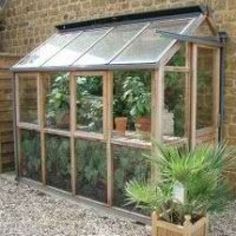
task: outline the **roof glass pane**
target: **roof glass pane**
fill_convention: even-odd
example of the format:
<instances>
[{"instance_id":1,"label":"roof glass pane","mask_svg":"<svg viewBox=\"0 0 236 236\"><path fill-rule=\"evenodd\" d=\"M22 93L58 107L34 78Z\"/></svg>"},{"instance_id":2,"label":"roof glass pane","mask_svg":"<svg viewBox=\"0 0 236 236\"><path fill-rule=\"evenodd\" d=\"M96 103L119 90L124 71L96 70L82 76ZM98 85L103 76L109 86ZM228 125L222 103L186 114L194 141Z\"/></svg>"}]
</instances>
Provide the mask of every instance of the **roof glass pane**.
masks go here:
<instances>
[{"instance_id":1,"label":"roof glass pane","mask_svg":"<svg viewBox=\"0 0 236 236\"><path fill-rule=\"evenodd\" d=\"M64 48L56 54L56 55L43 65L44 66L68 66L72 64L80 57L98 40L108 31L108 28L101 28L99 29L95 29L87 31L86 31L81 34L74 40Z\"/></svg>"},{"instance_id":2,"label":"roof glass pane","mask_svg":"<svg viewBox=\"0 0 236 236\"><path fill-rule=\"evenodd\" d=\"M140 24L135 24L119 26L115 28L93 47L81 58L73 65L94 65L105 64L109 63L112 58L125 46L129 43L132 38L136 36L138 32L140 32L147 23L138 23Z\"/></svg>"},{"instance_id":3,"label":"roof glass pane","mask_svg":"<svg viewBox=\"0 0 236 236\"><path fill-rule=\"evenodd\" d=\"M70 33L59 33L54 35L28 55L21 60L17 65L17 67L38 67L51 57L56 53L68 43L81 33L79 32L72 32Z\"/></svg>"},{"instance_id":4,"label":"roof glass pane","mask_svg":"<svg viewBox=\"0 0 236 236\"><path fill-rule=\"evenodd\" d=\"M149 63L153 63L157 61L157 60L173 40L169 38L163 37L157 33L157 30L172 32L177 33L181 33L186 27L192 19L179 19L171 20L155 21L128 47L114 60L113 60L111 64L128 64Z\"/></svg>"}]
</instances>

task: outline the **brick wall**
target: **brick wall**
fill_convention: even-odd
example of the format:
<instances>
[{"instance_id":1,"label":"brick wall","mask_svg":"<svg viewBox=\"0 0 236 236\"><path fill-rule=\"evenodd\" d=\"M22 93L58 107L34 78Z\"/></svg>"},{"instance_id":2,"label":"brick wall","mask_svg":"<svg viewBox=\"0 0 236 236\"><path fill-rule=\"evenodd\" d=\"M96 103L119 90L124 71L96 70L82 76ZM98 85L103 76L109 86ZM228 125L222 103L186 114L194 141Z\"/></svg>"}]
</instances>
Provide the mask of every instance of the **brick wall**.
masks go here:
<instances>
[{"instance_id":1,"label":"brick wall","mask_svg":"<svg viewBox=\"0 0 236 236\"><path fill-rule=\"evenodd\" d=\"M230 37L230 41L227 48L226 88L225 89L226 94L225 107L226 111L225 130L225 138L232 144L236 144L236 72L234 68L236 64L236 0L55 0L51 1L45 0L10 0L5 13L5 25L6 29L0 33L2 51L20 54L24 54L28 52L47 38L55 30L54 25L60 24L69 21L78 21L107 16L137 12L141 12L160 9L199 4L201 3L209 5L215 11L214 15L218 28L229 33Z\"/></svg>"}]
</instances>

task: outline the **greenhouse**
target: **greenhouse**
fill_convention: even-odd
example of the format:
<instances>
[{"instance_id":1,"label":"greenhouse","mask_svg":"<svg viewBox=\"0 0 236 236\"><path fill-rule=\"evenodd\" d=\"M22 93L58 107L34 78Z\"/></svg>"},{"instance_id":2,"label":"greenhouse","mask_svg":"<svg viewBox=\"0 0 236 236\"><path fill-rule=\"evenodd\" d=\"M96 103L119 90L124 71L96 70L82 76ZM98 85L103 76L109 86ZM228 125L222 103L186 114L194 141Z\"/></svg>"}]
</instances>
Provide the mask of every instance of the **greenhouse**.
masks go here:
<instances>
[{"instance_id":1,"label":"greenhouse","mask_svg":"<svg viewBox=\"0 0 236 236\"><path fill-rule=\"evenodd\" d=\"M201 143L216 144L220 136L220 84L222 43L208 10L200 7L184 8L153 12L59 25L55 34L12 67L14 73L15 127L16 155L18 175L22 179L27 178L40 182L45 185L64 190L81 199L122 211L137 211L134 207L126 206L124 185L132 178L149 179L159 174L147 161L145 155L155 152L152 141L173 145L193 147Z\"/></svg>"}]
</instances>

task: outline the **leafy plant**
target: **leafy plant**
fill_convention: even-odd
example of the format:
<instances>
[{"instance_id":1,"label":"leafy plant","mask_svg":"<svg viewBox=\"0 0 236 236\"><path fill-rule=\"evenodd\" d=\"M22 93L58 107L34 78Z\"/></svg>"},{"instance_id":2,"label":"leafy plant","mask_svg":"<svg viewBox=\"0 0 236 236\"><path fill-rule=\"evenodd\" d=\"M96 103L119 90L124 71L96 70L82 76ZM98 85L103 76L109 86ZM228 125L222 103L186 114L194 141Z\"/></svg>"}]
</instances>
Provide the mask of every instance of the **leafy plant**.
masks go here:
<instances>
[{"instance_id":1,"label":"leafy plant","mask_svg":"<svg viewBox=\"0 0 236 236\"><path fill-rule=\"evenodd\" d=\"M49 136L47 139L47 170L50 177L49 178L49 182L53 185L55 185L62 188L68 189L68 182L70 182L70 163L69 140L66 138L62 138L54 136Z\"/></svg>"},{"instance_id":2,"label":"leafy plant","mask_svg":"<svg viewBox=\"0 0 236 236\"><path fill-rule=\"evenodd\" d=\"M24 175L33 179L38 180L39 180L41 171L41 167L40 150L40 143L39 136L40 135L35 132L31 131L23 131L21 144L22 152L22 166L21 166L23 174Z\"/></svg>"},{"instance_id":3,"label":"leafy plant","mask_svg":"<svg viewBox=\"0 0 236 236\"><path fill-rule=\"evenodd\" d=\"M151 81L150 76L146 75L142 76L135 75L137 76L129 76L124 80L123 87L125 91L122 98L129 104L130 108L130 115L135 118L140 117L150 116L151 110L151 88L150 90L151 85Z\"/></svg>"},{"instance_id":4,"label":"leafy plant","mask_svg":"<svg viewBox=\"0 0 236 236\"><path fill-rule=\"evenodd\" d=\"M95 142L79 139L76 143L76 150L78 161L78 189L79 193L88 197L101 201L105 201L106 195L107 170L106 163L106 152L105 143Z\"/></svg>"},{"instance_id":5,"label":"leafy plant","mask_svg":"<svg viewBox=\"0 0 236 236\"><path fill-rule=\"evenodd\" d=\"M78 105L77 114L77 121L80 125L81 126L85 126L86 131L94 131L98 132L102 131L102 127L103 121L102 122L103 112L103 97L102 80L99 76L89 77L79 77L77 80L77 107Z\"/></svg>"},{"instance_id":6,"label":"leafy plant","mask_svg":"<svg viewBox=\"0 0 236 236\"><path fill-rule=\"evenodd\" d=\"M52 80L51 90L49 94L47 96L48 101L47 106L47 119L51 125L56 125L62 121L65 115L69 113L69 105L70 107L69 100L69 73L62 73L55 75L55 76Z\"/></svg>"},{"instance_id":7,"label":"leafy plant","mask_svg":"<svg viewBox=\"0 0 236 236\"><path fill-rule=\"evenodd\" d=\"M230 199L229 190L227 183L223 175L223 170L235 162L234 151L230 150L224 145L220 145L214 148L206 146L198 147L192 151L184 150L180 151L177 147L170 147L157 145L159 152L158 156L154 156L150 158L151 162L159 168L160 179L159 181L148 183L144 181L137 181L133 180L126 184L127 197L128 202L133 204L136 203L139 207L154 210L162 214L162 218L170 223L183 224L185 215L191 215L193 222L209 212L222 211ZM184 196L182 200L180 200L175 196L174 191L179 184L184 192Z\"/></svg>"},{"instance_id":8,"label":"leafy plant","mask_svg":"<svg viewBox=\"0 0 236 236\"><path fill-rule=\"evenodd\" d=\"M115 197L114 201L116 205L123 207L125 206L126 200L125 183L135 178L140 181L145 179L145 180L149 178L150 172L150 166L143 154L148 154L149 152L142 150L128 147L120 146L115 146L113 147L114 159L114 179L115 183L114 187L115 193L114 195ZM133 204L130 208L134 208Z\"/></svg>"}]
</instances>

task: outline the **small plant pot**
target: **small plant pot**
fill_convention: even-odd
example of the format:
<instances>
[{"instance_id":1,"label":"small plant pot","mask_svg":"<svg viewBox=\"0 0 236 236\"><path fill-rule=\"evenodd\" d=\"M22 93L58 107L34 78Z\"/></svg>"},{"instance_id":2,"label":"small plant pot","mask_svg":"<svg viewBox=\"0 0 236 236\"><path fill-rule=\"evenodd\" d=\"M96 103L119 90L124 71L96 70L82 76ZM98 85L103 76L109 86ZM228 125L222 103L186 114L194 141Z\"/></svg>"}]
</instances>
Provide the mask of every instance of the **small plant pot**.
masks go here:
<instances>
[{"instance_id":1,"label":"small plant pot","mask_svg":"<svg viewBox=\"0 0 236 236\"><path fill-rule=\"evenodd\" d=\"M193 223L191 221L191 217L189 216L185 216L185 221L183 225L178 225L167 222L161 219L161 217L155 212L153 212L151 217L152 219L152 236L203 236L207 236L208 234L208 218L206 217L201 217L200 219Z\"/></svg>"},{"instance_id":2,"label":"small plant pot","mask_svg":"<svg viewBox=\"0 0 236 236\"><path fill-rule=\"evenodd\" d=\"M125 133L127 125L127 118L125 117L116 117L115 120L115 129L117 133L121 135L125 135Z\"/></svg>"},{"instance_id":3,"label":"small plant pot","mask_svg":"<svg viewBox=\"0 0 236 236\"><path fill-rule=\"evenodd\" d=\"M137 119L136 124L136 126L135 124L137 130L140 131L148 133L152 132L151 131L151 118L149 117L141 117Z\"/></svg>"},{"instance_id":4,"label":"small plant pot","mask_svg":"<svg viewBox=\"0 0 236 236\"><path fill-rule=\"evenodd\" d=\"M68 112L65 113L60 116L59 117L59 118L56 123L56 126L59 128L65 129L69 127L69 121L70 117Z\"/></svg>"}]
</instances>

